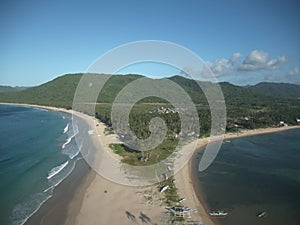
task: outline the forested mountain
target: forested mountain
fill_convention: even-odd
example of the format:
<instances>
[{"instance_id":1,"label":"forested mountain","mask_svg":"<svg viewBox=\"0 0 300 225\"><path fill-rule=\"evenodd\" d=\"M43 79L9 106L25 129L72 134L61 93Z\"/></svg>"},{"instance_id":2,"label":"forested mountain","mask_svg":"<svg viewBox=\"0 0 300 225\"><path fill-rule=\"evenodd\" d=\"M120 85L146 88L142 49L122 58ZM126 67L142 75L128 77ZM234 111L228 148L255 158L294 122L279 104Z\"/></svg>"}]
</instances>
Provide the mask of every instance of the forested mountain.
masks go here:
<instances>
[{"instance_id":1,"label":"forested mountain","mask_svg":"<svg viewBox=\"0 0 300 225\"><path fill-rule=\"evenodd\" d=\"M227 82L223 82L219 84L224 94L227 112L227 129L233 129L237 125L243 128L253 128L277 125L280 121L284 121L289 124L298 124L296 119L300 118L300 100L298 99L300 87L299 85L285 84L263 83L253 86L242 87L234 85ZM44 84L24 90L16 92L6 92L0 93L0 102L26 103L55 106L67 108L71 108L75 91L83 74L67 74ZM97 110L97 116L106 123L110 125L110 114L111 104L119 92L128 84L134 80L143 77L140 75L113 75L104 86L99 95ZM207 132L210 128L210 111L205 96L196 82L192 80L179 76L174 76L169 79L180 85L190 96L196 105L199 113L202 124L202 128ZM165 100L150 97L141 101L140 103L155 103L142 107L138 107L139 111L143 108L154 111L163 104L169 105ZM201 85L207 85L207 82L201 82Z\"/></svg>"},{"instance_id":2,"label":"forested mountain","mask_svg":"<svg viewBox=\"0 0 300 225\"><path fill-rule=\"evenodd\" d=\"M28 87L16 87L8 86L0 85L0 92L8 92L19 91L24 90Z\"/></svg>"},{"instance_id":3,"label":"forested mountain","mask_svg":"<svg viewBox=\"0 0 300 225\"><path fill-rule=\"evenodd\" d=\"M53 80L38 86L29 88L25 90L17 92L8 92L0 94L0 101L5 102L25 103L46 105L50 105L63 107L70 108L72 103L75 91L82 74L66 74L68 75L61 76Z\"/></svg>"},{"instance_id":4,"label":"forested mountain","mask_svg":"<svg viewBox=\"0 0 300 225\"><path fill-rule=\"evenodd\" d=\"M246 88L254 92L263 94L269 96L275 97L290 98L300 98L300 85L284 83L268 83L264 82L254 85Z\"/></svg>"},{"instance_id":5,"label":"forested mountain","mask_svg":"<svg viewBox=\"0 0 300 225\"><path fill-rule=\"evenodd\" d=\"M7 102L29 103L36 104L51 105L63 107L71 107L76 88L83 74L67 74L39 86L29 88L25 90L13 93L5 92L7 93L1 93L0 97L0 101ZM129 75L113 75L104 86L100 93L98 102L103 103L112 103L119 92L129 83L143 76L139 75ZM256 101L258 97L261 100L266 98L266 96L255 93L249 89L233 85L229 83L220 83L223 92L226 100L232 102L241 101L247 99L247 101ZM198 84L194 81L180 76L174 76L169 79L180 85L191 97L196 104L207 104L206 98ZM144 101L150 102L158 100L149 98ZM201 82L201 85L207 85L207 82Z\"/></svg>"}]
</instances>

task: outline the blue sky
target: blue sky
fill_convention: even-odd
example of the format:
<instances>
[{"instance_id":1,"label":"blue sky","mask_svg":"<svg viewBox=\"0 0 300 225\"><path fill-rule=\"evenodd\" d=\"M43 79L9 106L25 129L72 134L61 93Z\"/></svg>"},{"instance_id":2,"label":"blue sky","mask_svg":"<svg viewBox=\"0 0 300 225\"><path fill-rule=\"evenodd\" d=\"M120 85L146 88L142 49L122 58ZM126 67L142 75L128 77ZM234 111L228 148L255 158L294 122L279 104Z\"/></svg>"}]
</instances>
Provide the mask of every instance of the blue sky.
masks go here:
<instances>
[{"instance_id":1,"label":"blue sky","mask_svg":"<svg viewBox=\"0 0 300 225\"><path fill-rule=\"evenodd\" d=\"M237 84L254 84L262 81L300 83L300 31L299 27L300 15L299 11L300 5L295 1L206 1L154 0L150 1L142 0L112 1L31 1L11 1L5 0L0 2L0 27L1 31L0 40L0 85L38 85L65 73L84 72L97 58L113 48L125 43L143 40L160 40L172 42L183 46L194 52L207 62L219 81L227 81ZM119 72L126 72L139 73L151 76L172 76L176 70L165 67L160 69L151 67L147 64L143 66L133 66Z\"/></svg>"}]
</instances>

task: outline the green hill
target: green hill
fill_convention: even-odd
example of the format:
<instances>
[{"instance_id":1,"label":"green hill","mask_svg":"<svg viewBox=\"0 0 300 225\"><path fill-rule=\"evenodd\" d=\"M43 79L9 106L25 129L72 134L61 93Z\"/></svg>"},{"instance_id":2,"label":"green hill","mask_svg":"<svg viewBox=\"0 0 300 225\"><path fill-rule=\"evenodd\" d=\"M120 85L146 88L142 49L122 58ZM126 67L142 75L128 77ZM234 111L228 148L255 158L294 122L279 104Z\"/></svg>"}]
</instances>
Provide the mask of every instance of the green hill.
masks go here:
<instances>
[{"instance_id":1,"label":"green hill","mask_svg":"<svg viewBox=\"0 0 300 225\"><path fill-rule=\"evenodd\" d=\"M28 87L15 87L0 85L0 92L11 92L24 90Z\"/></svg>"},{"instance_id":2,"label":"green hill","mask_svg":"<svg viewBox=\"0 0 300 225\"><path fill-rule=\"evenodd\" d=\"M280 84L275 85L266 83L257 85L252 87L242 87L231 84L223 81L220 85L225 99L226 109L226 131L237 132L241 129L252 129L266 127L277 126L281 120L290 125L300 124L296 120L300 118L300 100L292 97L298 96L298 88L292 85ZM143 139L148 138L151 134L149 127L150 122L153 118L160 117L165 122L167 129L163 142L153 149L144 153L130 149L126 145L114 144L110 146L114 152L122 156L122 162L136 166L150 165L165 159L175 150L178 142L178 135L182 135L188 137L192 134L182 130L181 117L181 112L175 108L165 100L150 96L143 99L139 102L131 109L128 122L131 129L137 137ZM39 86L29 88L25 90L13 92L4 92L0 93L0 102L24 103L71 108L75 92L79 82L83 74L67 74ZM135 80L144 77L140 75L128 74L130 75L113 75L105 84L100 92L95 111L92 106L85 98L81 99L84 104L78 104L76 109L85 113L94 115L108 126L106 132L117 132L122 140L126 140L128 136L124 127L112 128L111 114L112 104L119 93L125 86ZM200 87L209 88L208 93L215 90L206 82L196 81L179 76L175 76L168 78L182 87L191 98L195 104L199 117L194 119L192 125L196 124L199 121L200 128L199 133L201 137L209 136L211 128L211 112L206 97ZM90 90L94 90L95 84L92 80L88 80L86 87ZM127 115L121 115L120 120L126 119Z\"/></svg>"},{"instance_id":3,"label":"green hill","mask_svg":"<svg viewBox=\"0 0 300 225\"><path fill-rule=\"evenodd\" d=\"M256 93L258 93L273 97L290 98L300 98L300 85L284 83L268 83L264 82L254 85L246 88Z\"/></svg>"},{"instance_id":4,"label":"green hill","mask_svg":"<svg viewBox=\"0 0 300 225\"><path fill-rule=\"evenodd\" d=\"M69 74L58 77L53 80L38 86L29 88L25 90L17 92L4 92L0 94L0 101L4 102L23 103L35 104L46 105L50 105L60 107L71 108L75 92L78 84L83 74L79 73L77 74ZM129 83L138 78L143 77L139 75L113 75L105 85L101 93L101 98L100 102L111 103L117 95L120 90Z\"/></svg>"},{"instance_id":5,"label":"green hill","mask_svg":"<svg viewBox=\"0 0 300 225\"><path fill-rule=\"evenodd\" d=\"M83 74L67 74L39 86L33 87L17 92L6 92L0 94L0 101L7 102L29 103L33 104L50 105L65 107L71 107L76 88ZM134 75L130 74L128 75L113 75L104 86L100 93L98 102L103 103L112 103L119 92L123 88L132 81L142 77L141 75ZM231 102L239 102L245 100L245 98L249 101L254 101L258 99L266 98L266 96L255 93L249 89L237 86L225 82L220 84L225 97L226 101ZM201 89L195 81L179 76L174 76L169 79L180 85L191 97L196 104L207 104L206 98ZM157 99L149 98L145 101L150 102L157 101ZM201 82L201 85L208 85L208 82Z\"/></svg>"},{"instance_id":6,"label":"green hill","mask_svg":"<svg viewBox=\"0 0 300 225\"><path fill-rule=\"evenodd\" d=\"M239 124L245 128L252 128L276 125L279 121L283 120L290 124L296 124L296 118L300 118L300 102L297 98L300 94L298 85L286 84L262 83L254 86L242 87L231 84L227 82L223 82L219 84L224 94L227 111L227 122L229 128L234 126L234 124ZM83 74L67 74L39 86L29 88L25 90L14 92L4 92L0 93L0 102L24 103L56 106L58 107L71 108L75 91ZM119 92L123 88L132 81L142 77L141 75L113 75L104 86L99 95L98 103L103 103L97 106L97 116L106 123L110 125L110 112L111 104ZM207 130L209 129L210 113L206 98L198 85L195 81L179 76L174 76L169 79L180 85L190 96L196 105L201 119ZM141 101L140 103L152 103L147 106L149 110L154 110L160 104L168 104L164 100L150 97ZM208 85L208 82L200 82L203 86Z\"/></svg>"},{"instance_id":7,"label":"green hill","mask_svg":"<svg viewBox=\"0 0 300 225\"><path fill-rule=\"evenodd\" d=\"M29 88L18 92L8 92L0 94L0 101L4 102L23 103L35 104L56 106L70 108L73 100L74 94L77 86L82 74L68 74L59 77L53 80L38 86Z\"/></svg>"}]
</instances>

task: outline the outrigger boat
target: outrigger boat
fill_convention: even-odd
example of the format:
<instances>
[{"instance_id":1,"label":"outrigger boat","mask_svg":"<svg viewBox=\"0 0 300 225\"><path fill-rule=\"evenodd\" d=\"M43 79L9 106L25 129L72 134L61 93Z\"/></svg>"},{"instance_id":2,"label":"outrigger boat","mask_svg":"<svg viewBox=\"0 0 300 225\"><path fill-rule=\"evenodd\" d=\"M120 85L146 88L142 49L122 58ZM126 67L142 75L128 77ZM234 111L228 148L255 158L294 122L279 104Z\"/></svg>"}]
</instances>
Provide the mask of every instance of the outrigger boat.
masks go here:
<instances>
[{"instance_id":1,"label":"outrigger boat","mask_svg":"<svg viewBox=\"0 0 300 225\"><path fill-rule=\"evenodd\" d=\"M266 216L268 214L266 213L268 212L264 211L259 213L258 212L257 217L262 218Z\"/></svg>"},{"instance_id":2,"label":"outrigger boat","mask_svg":"<svg viewBox=\"0 0 300 225\"><path fill-rule=\"evenodd\" d=\"M165 191L169 188L169 185L167 185L162 187L161 187L160 191L161 193Z\"/></svg>"},{"instance_id":3,"label":"outrigger boat","mask_svg":"<svg viewBox=\"0 0 300 225\"><path fill-rule=\"evenodd\" d=\"M218 210L219 211L213 211L209 213L210 215L211 216L217 218L222 218L228 215L228 213L227 212Z\"/></svg>"}]
</instances>

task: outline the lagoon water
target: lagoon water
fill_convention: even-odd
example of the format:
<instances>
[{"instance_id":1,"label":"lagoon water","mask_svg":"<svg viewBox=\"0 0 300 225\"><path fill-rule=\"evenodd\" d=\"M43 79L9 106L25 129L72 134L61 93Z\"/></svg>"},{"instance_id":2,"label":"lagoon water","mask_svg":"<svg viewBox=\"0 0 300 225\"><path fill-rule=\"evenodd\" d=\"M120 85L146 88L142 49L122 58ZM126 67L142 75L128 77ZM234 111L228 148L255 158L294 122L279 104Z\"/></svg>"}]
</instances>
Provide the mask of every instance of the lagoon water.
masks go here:
<instances>
[{"instance_id":1,"label":"lagoon water","mask_svg":"<svg viewBox=\"0 0 300 225\"><path fill-rule=\"evenodd\" d=\"M79 150L74 139L77 131L73 128L71 120L71 115L59 112L50 111L43 109L29 107L6 105L0 105L0 205L0 224L22 224L48 199L52 196L54 188L71 173L75 166L76 162L80 157Z\"/></svg>"},{"instance_id":2,"label":"lagoon water","mask_svg":"<svg viewBox=\"0 0 300 225\"><path fill-rule=\"evenodd\" d=\"M300 219L300 129L295 129L281 132L234 139L229 142L224 141L223 145L216 159L210 167L205 171L200 173L196 171L201 154L200 152L195 159L193 165L195 173L195 179L198 184L197 190L202 199L206 204L208 211L213 210L224 210L229 213L227 217L215 220L223 225L254 225L258 224L265 225L300 225ZM266 210L267 216L258 219L257 214Z\"/></svg>"}]
</instances>

